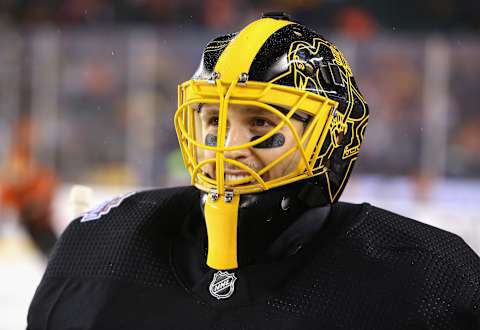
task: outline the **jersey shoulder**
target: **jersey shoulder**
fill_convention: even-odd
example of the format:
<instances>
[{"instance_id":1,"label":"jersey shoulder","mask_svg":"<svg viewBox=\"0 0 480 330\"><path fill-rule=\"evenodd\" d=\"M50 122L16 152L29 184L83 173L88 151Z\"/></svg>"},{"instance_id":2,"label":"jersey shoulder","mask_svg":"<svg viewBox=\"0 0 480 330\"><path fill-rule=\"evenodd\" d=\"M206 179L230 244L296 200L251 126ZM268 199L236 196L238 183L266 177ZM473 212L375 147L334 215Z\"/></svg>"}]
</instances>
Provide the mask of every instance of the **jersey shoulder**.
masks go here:
<instances>
[{"instance_id":1,"label":"jersey shoulder","mask_svg":"<svg viewBox=\"0 0 480 330\"><path fill-rule=\"evenodd\" d=\"M480 278L480 258L458 235L418 221L369 204L364 204L363 210L359 213L356 223L347 231L347 236L364 249L365 253L378 256L396 252L403 255L420 256L424 260L435 262L438 266L443 265L450 270L456 270L460 273L474 277L477 282Z\"/></svg>"},{"instance_id":2,"label":"jersey shoulder","mask_svg":"<svg viewBox=\"0 0 480 330\"><path fill-rule=\"evenodd\" d=\"M153 189L130 192L107 200L81 215L80 219L75 219L72 224L73 226L77 222L82 223L99 220L104 221L108 221L112 219L117 219L133 212L131 215L138 219L148 218L150 212L154 211L159 212L175 213L184 209L184 207L190 205L193 200L198 200L198 190L191 186L180 187Z\"/></svg>"},{"instance_id":3,"label":"jersey shoulder","mask_svg":"<svg viewBox=\"0 0 480 330\"><path fill-rule=\"evenodd\" d=\"M166 228L173 223L176 224L172 219L184 213L199 203L199 194L197 189L191 186L184 187L180 187L153 189L131 192L105 201L83 214L69 225L65 231L64 235L67 235L72 229L91 226L99 226L99 222L107 226L118 226L127 222L130 226L147 221L154 216L158 225Z\"/></svg>"},{"instance_id":4,"label":"jersey shoulder","mask_svg":"<svg viewBox=\"0 0 480 330\"><path fill-rule=\"evenodd\" d=\"M132 276L152 273L142 269L148 266L159 271L165 268L168 263L168 245L173 236L179 229L188 213L199 207L199 191L193 187L177 187L172 188L148 190L128 194L104 203L71 222L62 234L53 250L44 277L93 276Z\"/></svg>"}]
</instances>

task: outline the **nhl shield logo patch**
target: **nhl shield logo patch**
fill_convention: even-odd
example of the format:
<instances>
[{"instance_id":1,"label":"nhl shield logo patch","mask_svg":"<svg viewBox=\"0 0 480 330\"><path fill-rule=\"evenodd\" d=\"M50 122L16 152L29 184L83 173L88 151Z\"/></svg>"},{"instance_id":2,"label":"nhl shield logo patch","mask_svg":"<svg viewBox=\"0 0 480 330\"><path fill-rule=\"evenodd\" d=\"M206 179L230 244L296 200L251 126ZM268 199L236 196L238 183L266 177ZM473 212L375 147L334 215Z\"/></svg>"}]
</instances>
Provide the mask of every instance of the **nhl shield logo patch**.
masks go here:
<instances>
[{"instance_id":1,"label":"nhl shield logo patch","mask_svg":"<svg viewBox=\"0 0 480 330\"><path fill-rule=\"evenodd\" d=\"M214 275L209 287L210 294L214 297L218 299L225 299L230 297L234 292L234 284L237 279L233 273L231 274L226 271L225 272L221 271L217 271Z\"/></svg>"}]
</instances>

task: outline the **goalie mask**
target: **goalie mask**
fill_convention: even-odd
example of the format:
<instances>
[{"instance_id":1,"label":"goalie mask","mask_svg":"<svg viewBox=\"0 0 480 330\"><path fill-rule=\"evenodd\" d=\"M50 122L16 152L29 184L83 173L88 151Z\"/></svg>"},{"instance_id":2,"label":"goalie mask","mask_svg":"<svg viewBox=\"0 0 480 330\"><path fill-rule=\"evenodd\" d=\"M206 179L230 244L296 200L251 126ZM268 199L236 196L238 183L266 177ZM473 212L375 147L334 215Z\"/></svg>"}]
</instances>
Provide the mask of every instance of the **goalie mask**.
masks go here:
<instances>
[{"instance_id":1,"label":"goalie mask","mask_svg":"<svg viewBox=\"0 0 480 330\"><path fill-rule=\"evenodd\" d=\"M251 23L240 32L219 37L209 42L204 50L200 66L192 78L178 86L178 108L174 120L184 163L192 178L192 184L208 194L204 209L208 238L207 266L217 269L237 269L237 220L240 195L253 194L300 181L315 187L310 197L317 200L316 205L336 203L344 188L358 154L368 119L368 107L355 82L350 67L342 54L335 46L320 35L281 15L264 17Z\"/></svg>"}]
</instances>

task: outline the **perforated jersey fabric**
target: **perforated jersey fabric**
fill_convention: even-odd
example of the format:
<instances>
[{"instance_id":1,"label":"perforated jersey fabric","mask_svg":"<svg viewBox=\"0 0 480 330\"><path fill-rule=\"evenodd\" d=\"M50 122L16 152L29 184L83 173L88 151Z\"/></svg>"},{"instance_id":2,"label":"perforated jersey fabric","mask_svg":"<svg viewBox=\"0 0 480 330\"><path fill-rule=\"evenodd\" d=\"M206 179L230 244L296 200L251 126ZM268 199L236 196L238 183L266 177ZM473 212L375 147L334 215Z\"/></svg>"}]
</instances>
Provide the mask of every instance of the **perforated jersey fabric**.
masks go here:
<instances>
[{"instance_id":1,"label":"perforated jersey fabric","mask_svg":"<svg viewBox=\"0 0 480 330\"><path fill-rule=\"evenodd\" d=\"M216 271L205 266L205 236L198 191L192 186L139 192L125 199L120 205L98 219L86 222L73 221L64 232L51 255L46 271L32 301L28 316L28 329L317 329L480 329L480 259L458 236L367 204L335 203L325 225L308 244L301 246L297 253L278 260L255 263L232 271L237 278L233 295L229 298L220 300L210 295L208 288Z\"/></svg>"}]
</instances>

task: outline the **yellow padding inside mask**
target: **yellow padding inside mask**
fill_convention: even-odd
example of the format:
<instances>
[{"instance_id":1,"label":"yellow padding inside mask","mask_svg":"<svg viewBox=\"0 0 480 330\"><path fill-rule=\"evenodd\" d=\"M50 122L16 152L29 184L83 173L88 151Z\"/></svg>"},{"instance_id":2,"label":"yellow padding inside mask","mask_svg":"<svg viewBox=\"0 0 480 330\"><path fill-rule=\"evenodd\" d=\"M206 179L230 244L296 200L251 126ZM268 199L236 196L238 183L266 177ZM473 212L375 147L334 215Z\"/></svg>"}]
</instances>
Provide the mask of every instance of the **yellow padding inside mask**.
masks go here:
<instances>
[{"instance_id":1,"label":"yellow padding inside mask","mask_svg":"<svg viewBox=\"0 0 480 330\"><path fill-rule=\"evenodd\" d=\"M223 195L219 195L217 201L212 201L210 194L205 204L205 216L208 238L208 246L207 265L214 269L221 270L225 270L238 268L237 255L237 232L238 210L240 195L235 194L230 202L226 202Z\"/></svg>"}]
</instances>

